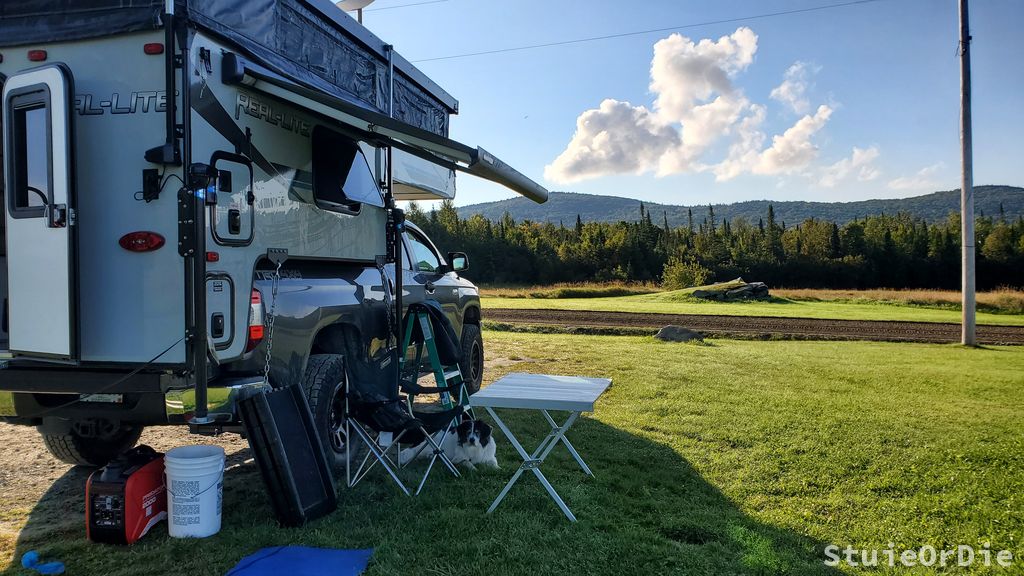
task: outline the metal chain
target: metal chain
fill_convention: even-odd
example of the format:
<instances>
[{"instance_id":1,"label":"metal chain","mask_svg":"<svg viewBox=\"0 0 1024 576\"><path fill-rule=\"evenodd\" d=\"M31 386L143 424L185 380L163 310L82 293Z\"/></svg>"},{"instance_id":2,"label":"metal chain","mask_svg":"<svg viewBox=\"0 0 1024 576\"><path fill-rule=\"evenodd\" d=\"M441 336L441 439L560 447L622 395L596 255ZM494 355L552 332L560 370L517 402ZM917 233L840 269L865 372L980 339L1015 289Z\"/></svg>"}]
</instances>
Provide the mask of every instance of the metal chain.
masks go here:
<instances>
[{"instance_id":1,"label":"metal chain","mask_svg":"<svg viewBox=\"0 0 1024 576\"><path fill-rule=\"evenodd\" d=\"M377 258L377 267L381 277L383 293L383 297L387 320L387 345L389 349L394 347L394 317L392 308L393 304L390 280L386 274L383 258Z\"/></svg>"},{"instance_id":2,"label":"metal chain","mask_svg":"<svg viewBox=\"0 0 1024 576\"><path fill-rule=\"evenodd\" d=\"M272 277L272 296L269 314L265 322L267 329L267 344L264 371L264 385L269 385L269 375L270 371L273 342L276 301L278 292L282 262L278 262Z\"/></svg>"}]
</instances>

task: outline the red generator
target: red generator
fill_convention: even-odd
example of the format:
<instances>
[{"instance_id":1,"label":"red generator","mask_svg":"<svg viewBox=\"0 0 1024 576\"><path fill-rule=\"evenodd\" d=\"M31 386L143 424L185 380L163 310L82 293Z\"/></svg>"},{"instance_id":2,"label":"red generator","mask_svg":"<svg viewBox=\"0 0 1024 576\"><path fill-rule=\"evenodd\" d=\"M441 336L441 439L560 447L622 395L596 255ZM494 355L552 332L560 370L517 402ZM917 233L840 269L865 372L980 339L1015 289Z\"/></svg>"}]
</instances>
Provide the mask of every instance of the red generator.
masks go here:
<instances>
[{"instance_id":1,"label":"red generator","mask_svg":"<svg viewBox=\"0 0 1024 576\"><path fill-rule=\"evenodd\" d=\"M87 538L94 542L117 544L132 544L143 536L155 525L167 517L167 505L163 454L143 445L123 453L105 466L89 476L86 488L86 510Z\"/></svg>"}]
</instances>

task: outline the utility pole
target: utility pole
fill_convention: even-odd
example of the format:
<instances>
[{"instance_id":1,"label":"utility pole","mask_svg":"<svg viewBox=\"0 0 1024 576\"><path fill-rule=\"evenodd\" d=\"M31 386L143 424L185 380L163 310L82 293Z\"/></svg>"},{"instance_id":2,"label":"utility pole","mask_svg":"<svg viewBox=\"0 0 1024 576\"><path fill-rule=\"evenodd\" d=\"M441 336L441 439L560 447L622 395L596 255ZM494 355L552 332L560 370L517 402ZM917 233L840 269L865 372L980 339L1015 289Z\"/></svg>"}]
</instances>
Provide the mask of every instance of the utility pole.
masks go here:
<instances>
[{"instance_id":1,"label":"utility pole","mask_svg":"<svg viewBox=\"0 0 1024 576\"><path fill-rule=\"evenodd\" d=\"M971 37L969 31L968 8L968 0L959 0L961 79L961 146L962 168L961 204L962 283L962 344L968 346L976 346L976 282L975 259L974 204L972 165L971 79L970 60L970 47Z\"/></svg>"}]
</instances>

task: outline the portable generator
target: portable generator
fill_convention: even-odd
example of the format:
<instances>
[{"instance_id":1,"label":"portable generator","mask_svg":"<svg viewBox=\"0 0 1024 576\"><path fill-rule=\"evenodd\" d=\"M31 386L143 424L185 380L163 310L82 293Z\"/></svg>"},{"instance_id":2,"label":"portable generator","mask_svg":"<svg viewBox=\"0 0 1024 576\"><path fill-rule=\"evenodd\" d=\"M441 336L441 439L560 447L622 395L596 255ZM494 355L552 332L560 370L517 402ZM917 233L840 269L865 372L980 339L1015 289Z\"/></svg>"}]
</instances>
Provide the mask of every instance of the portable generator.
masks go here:
<instances>
[{"instance_id":1,"label":"portable generator","mask_svg":"<svg viewBox=\"0 0 1024 576\"><path fill-rule=\"evenodd\" d=\"M143 536L156 524L167 517L167 505L163 454L143 445L123 453L90 476L86 488L86 509L87 539L96 542L119 544L132 544Z\"/></svg>"}]
</instances>

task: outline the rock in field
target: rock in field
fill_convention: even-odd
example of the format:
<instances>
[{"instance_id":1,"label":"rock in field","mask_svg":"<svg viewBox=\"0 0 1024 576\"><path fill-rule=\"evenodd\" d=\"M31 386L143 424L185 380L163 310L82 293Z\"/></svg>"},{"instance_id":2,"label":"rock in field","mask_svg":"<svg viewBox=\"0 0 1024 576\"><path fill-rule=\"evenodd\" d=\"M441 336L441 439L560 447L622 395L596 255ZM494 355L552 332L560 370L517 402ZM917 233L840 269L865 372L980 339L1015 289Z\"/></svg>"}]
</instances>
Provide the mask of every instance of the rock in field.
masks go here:
<instances>
[{"instance_id":1,"label":"rock in field","mask_svg":"<svg viewBox=\"0 0 1024 576\"><path fill-rule=\"evenodd\" d=\"M661 340L671 342L683 342L698 341L703 342L703 334L677 325L668 325L659 330L655 337Z\"/></svg>"}]
</instances>

